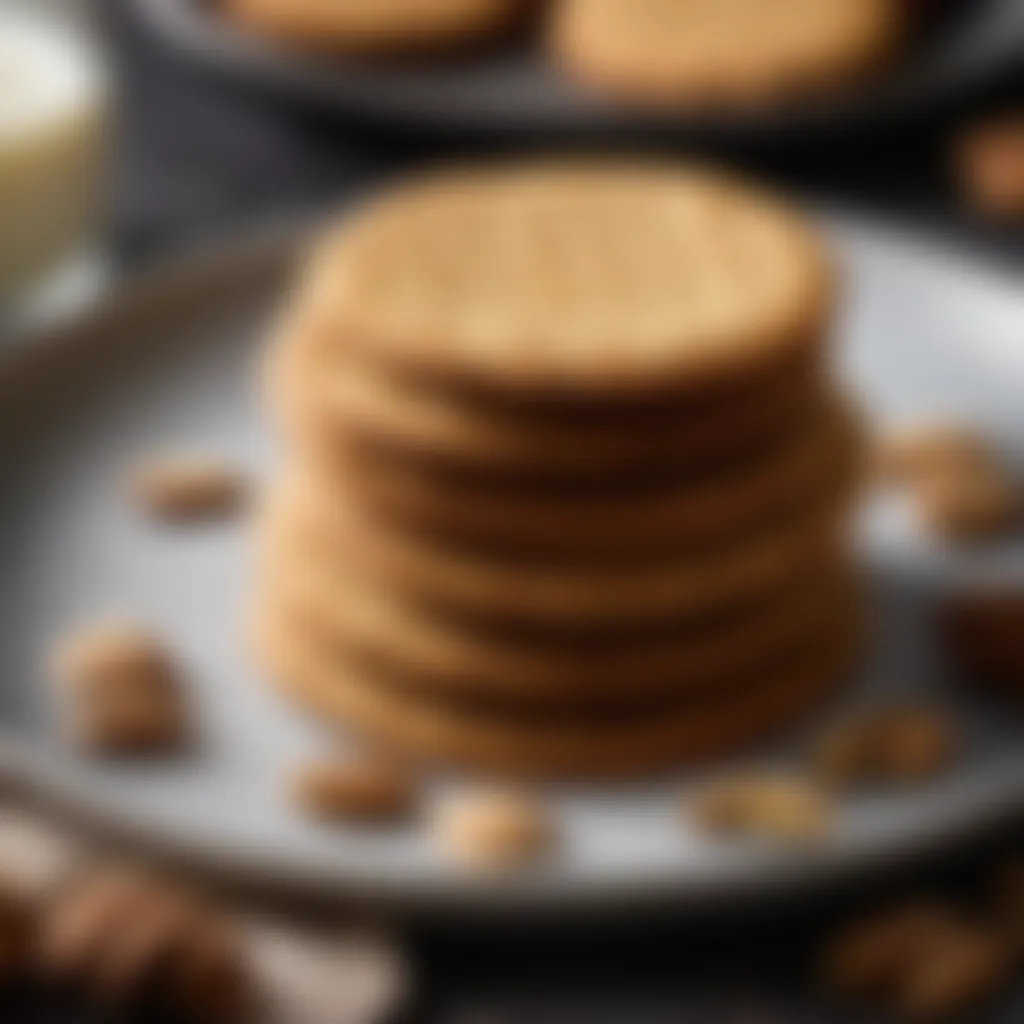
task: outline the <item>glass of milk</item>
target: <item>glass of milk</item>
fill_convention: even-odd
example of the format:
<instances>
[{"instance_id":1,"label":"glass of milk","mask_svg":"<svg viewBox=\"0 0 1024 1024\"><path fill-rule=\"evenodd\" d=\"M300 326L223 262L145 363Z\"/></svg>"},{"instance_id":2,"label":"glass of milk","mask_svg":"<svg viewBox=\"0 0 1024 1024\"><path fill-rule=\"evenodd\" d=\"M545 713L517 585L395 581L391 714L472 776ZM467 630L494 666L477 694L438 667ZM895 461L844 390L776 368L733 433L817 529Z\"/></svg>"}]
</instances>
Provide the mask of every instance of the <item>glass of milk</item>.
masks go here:
<instances>
[{"instance_id":1,"label":"glass of milk","mask_svg":"<svg viewBox=\"0 0 1024 1024\"><path fill-rule=\"evenodd\" d=\"M41 0L0 0L0 325L42 313L46 310L95 285L98 277L98 241L102 220L109 86L99 52L83 21L86 8L72 0L57 5Z\"/></svg>"}]
</instances>

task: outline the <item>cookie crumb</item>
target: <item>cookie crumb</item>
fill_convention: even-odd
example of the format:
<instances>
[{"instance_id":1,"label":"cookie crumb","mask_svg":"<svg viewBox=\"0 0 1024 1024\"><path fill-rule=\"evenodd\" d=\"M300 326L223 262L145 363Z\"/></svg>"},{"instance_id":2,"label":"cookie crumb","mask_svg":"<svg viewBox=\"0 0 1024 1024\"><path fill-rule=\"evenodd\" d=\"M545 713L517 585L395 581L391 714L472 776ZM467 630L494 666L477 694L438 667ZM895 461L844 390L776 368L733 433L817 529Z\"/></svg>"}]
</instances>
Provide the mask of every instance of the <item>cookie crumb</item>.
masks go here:
<instances>
[{"instance_id":1,"label":"cookie crumb","mask_svg":"<svg viewBox=\"0 0 1024 1024\"><path fill-rule=\"evenodd\" d=\"M956 917L952 910L942 905L930 903L912 903L863 919L844 929L826 948L820 971L823 982L830 991L846 996L889 995L895 990L906 973L921 957L926 949L957 926Z\"/></svg>"},{"instance_id":2,"label":"cookie crumb","mask_svg":"<svg viewBox=\"0 0 1024 1024\"><path fill-rule=\"evenodd\" d=\"M920 708L891 709L879 722L878 771L889 782L911 782L931 778L946 770L954 759L957 745L956 732L951 720L941 712Z\"/></svg>"},{"instance_id":3,"label":"cookie crumb","mask_svg":"<svg viewBox=\"0 0 1024 1024\"><path fill-rule=\"evenodd\" d=\"M228 922L194 894L133 868L113 868L88 872L58 893L43 913L38 944L38 964L43 976L55 981L75 983L110 1008L129 1009L147 997L158 998L162 1004L211 1020L226 1021L242 1020L250 989L249 974ZM213 992L205 982L215 978L217 983Z\"/></svg>"},{"instance_id":4,"label":"cookie crumb","mask_svg":"<svg viewBox=\"0 0 1024 1024\"><path fill-rule=\"evenodd\" d=\"M842 786L868 782L907 783L931 778L946 769L954 759L957 746L957 732L949 716L937 709L909 705L870 710L839 723L823 734L812 757L822 778L832 784Z\"/></svg>"},{"instance_id":5,"label":"cookie crumb","mask_svg":"<svg viewBox=\"0 0 1024 1024\"><path fill-rule=\"evenodd\" d=\"M451 801L444 807L438 823L439 835L446 848L461 861L474 867L497 868L515 866L535 859L549 849L553 839L553 830L549 817L542 807L528 796L510 791L495 791L465 795Z\"/></svg>"},{"instance_id":6,"label":"cookie crumb","mask_svg":"<svg viewBox=\"0 0 1024 1024\"><path fill-rule=\"evenodd\" d=\"M963 541L986 539L1012 528L1017 522L1021 509L1014 482L991 445L969 428L948 423L934 422L907 428L880 443L876 456L876 474L882 482L907 488L919 518L929 532L948 540Z\"/></svg>"},{"instance_id":7,"label":"cookie crumb","mask_svg":"<svg viewBox=\"0 0 1024 1024\"><path fill-rule=\"evenodd\" d=\"M215 458L196 456L174 456L155 459L134 470L130 482L131 492L139 506L153 518L174 522L188 522L226 517L240 509L248 490L246 480L237 468Z\"/></svg>"},{"instance_id":8,"label":"cookie crumb","mask_svg":"<svg viewBox=\"0 0 1024 1024\"><path fill-rule=\"evenodd\" d=\"M303 767L293 779L292 792L295 803L310 817L328 821L348 820L365 821L393 819L408 815L415 799L414 780L398 766L379 759L364 757L314 763Z\"/></svg>"},{"instance_id":9,"label":"cookie crumb","mask_svg":"<svg viewBox=\"0 0 1024 1024\"><path fill-rule=\"evenodd\" d=\"M989 467L995 460L991 448L979 434L967 427L948 422L934 421L910 425L892 433L878 442L875 455L876 474L881 481L899 485L913 486L934 478L952 473L960 474L981 467Z\"/></svg>"},{"instance_id":10,"label":"cookie crumb","mask_svg":"<svg viewBox=\"0 0 1024 1024\"><path fill-rule=\"evenodd\" d=\"M976 1006L997 993L1011 975L1013 964L1012 952L1008 944L994 931L971 925L955 929L940 937L919 960L909 965L908 973L900 986L896 1004L904 1014L916 1020L933 1020L946 1019Z\"/></svg>"},{"instance_id":11,"label":"cookie crumb","mask_svg":"<svg viewBox=\"0 0 1024 1024\"><path fill-rule=\"evenodd\" d=\"M106 621L94 623L73 633L62 641L55 650L52 665L53 676L59 684L73 691L98 691L110 686L135 687L145 685L163 684L173 677L174 672L166 650L151 632L143 627L127 622Z\"/></svg>"},{"instance_id":12,"label":"cookie crumb","mask_svg":"<svg viewBox=\"0 0 1024 1024\"><path fill-rule=\"evenodd\" d=\"M1024 217L1024 112L1017 112L970 128L957 142L954 157L961 184L972 206L986 216L1011 219Z\"/></svg>"},{"instance_id":13,"label":"cookie crumb","mask_svg":"<svg viewBox=\"0 0 1024 1024\"><path fill-rule=\"evenodd\" d=\"M158 753L181 747L186 739L186 714L177 671L163 645L146 629L131 624L103 623L81 629L59 645L53 657L52 670L66 729L73 742L91 752L109 754Z\"/></svg>"},{"instance_id":14,"label":"cookie crumb","mask_svg":"<svg viewBox=\"0 0 1024 1024\"><path fill-rule=\"evenodd\" d=\"M686 802L686 810L693 821L704 831L714 835L744 834L795 842L821 839L830 831L833 821L832 807L826 793L810 781L779 776L751 777L715 781Z\"/></svg>"},{"instance_id":15,"label":"cookie crumb","mask_svg":"<svg viewBox=\"0 0 1024 1024\"><path fill-rule=\"evenodd\" d=\"M1011 531L1019 523L1021 504L1014 483L1005 472L993 466L935 475L917 485L915 499L919 515L926 529L934 535L953 542L971 542L988 540Z\"/></svg>"}]
</instances>

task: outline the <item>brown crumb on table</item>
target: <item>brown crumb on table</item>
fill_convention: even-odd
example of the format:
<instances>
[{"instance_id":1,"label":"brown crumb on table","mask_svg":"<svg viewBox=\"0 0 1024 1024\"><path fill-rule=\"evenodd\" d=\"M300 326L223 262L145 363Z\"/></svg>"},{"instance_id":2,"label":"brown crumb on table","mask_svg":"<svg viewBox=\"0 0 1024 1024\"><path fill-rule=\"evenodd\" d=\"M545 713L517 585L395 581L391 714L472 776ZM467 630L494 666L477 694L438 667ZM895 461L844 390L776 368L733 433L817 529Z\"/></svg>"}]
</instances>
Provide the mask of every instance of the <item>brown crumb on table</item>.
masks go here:
<instances>
[{"instance_id":1,"label":"brown crumb on table","mask_svg":"<svg viewBox=\"0 0 1024 1024\"><path fill-rule=\"evenodd\" d=\"M107 623L84 628L63 642L57 649L52 666L62 716L71 739L86 750L108 754L139 754L163 752L181 747L187 738L187 716L177 670L164 646L149 631L133 625Z\"/></svg>"},{"instance_id":2,"label":"brown crumb on table","mask_svg":"<svg viewBox=\"0 0 1024 1024\"><path fill-rule=\"evenodd\" d=\"M57 894L42 914L37 945L38 966L43 978L77 985L110 1008L127 1009L149 998L199 1019L215 1021L244 1020L251 992L247 967L240 944L228 922L195 895L139 871L112 869L88 873Z\"/></svg>"},{"instance_id":3,"label":"brown crumb on table","mask_svg":"<svg viewBox=\"0 0 1024 1024\"><path fill-rule=\"evenodd\" d=\"M545 809L528 796L510 791L491 791L460 796L449 801L442 810L437 825L440 840L452 855L467 865L488 868L510 867L534 860L549 849L553 840L552 824Z\"/></svg>"},{"instance_id":4,"label":"brown crumb on table","mask_svg":"<svg viewBox=\"0 0 1024 1024\"><path fill-rule=\"evenodd\" d=\"M865 918L844 929L826 948L821 966L822 981L830 991L847 996L884 995L895 990L909 968L919 961L927 948L958 925L954 912L943 905L924 902L908 904Z\"/></svg>"},{"instance_id":5,"label":"brown crumb on table","mask_svg":"<svg viewBox=\"0 0 1024 1024\"><path fill-rule=\"evenodd\" d=\"M972 925L966 925L951 932L933 945L919 961L911 965L899 988L896 1001L897 1008L906 1016L918 1020L943 1020L974 1007L996 994L1011 977L1014 964L1012 949L1002 936L994 930Z\"/></svg>"},{"instance_id":6,"label":"brown crumb on table","mask_svg":"<svg viewBox=\"0 0 1024 1024\"><path fill-rule=\"evenodd\" d=\"M415 801L415 782L407 772L394 764L375 758L364 757L320 762L305 766L294 777L291 793L297 805L311 817L323 820L355 820L360 821L393 819L408 815Z\"/></svg>"},{"instance_id":7,"label":"brown crumb on table","mask_svg":"<svg viewBox=\"0 0 1024 1024\"><path fill-rule=\"evenodd\" d=\"M185 522L223 517L234 513L242 505L248 490L246 479L237 468L215 458L195 456L178 456L153 459L135 470L130 481L131 492L141 508L154 518L176 522Z\"/></svg>"},{"instance_id":8,"label":"brown crumb on table","mask_svg":"<svg viewBox=\"0 0 1024 1024\"><path fill-rule=\"evenodd\" d=\"M955 151L956 168L964 190L973 207L987 216L1010 219L1024 217L1024 112L1017 112L976 126L965 133L958 141Z\"/></svg>"},{"instance_id":9,"label":"brown crumb on table","mask_svg":"<svg viewBox=\"0 0 1024 1024\"><path fill-rule=\"evenodd\" d=\"M713 782L686 801L686 813L702 830L715 835L742 834L791 841L807 841L819 839L829 832L833 822L833 809L826 793L810 781L779 776L750 776Z\"/></svg>"}]
</instances>

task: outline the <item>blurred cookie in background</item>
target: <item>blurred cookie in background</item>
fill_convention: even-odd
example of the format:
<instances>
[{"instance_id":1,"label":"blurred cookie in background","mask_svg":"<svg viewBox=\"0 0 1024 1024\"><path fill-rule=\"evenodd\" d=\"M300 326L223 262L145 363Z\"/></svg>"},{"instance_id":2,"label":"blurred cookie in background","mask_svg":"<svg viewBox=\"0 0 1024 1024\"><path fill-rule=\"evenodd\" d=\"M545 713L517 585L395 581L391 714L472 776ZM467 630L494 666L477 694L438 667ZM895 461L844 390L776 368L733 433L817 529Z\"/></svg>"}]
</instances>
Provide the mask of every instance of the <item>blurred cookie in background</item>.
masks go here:
<instances>
[{"instance_id":1,"label":"blurred cookie in background","mask_svg":"<svg viewBox=\"0 0 1024 1024\"><path fill-rule=\"evenodd\" d=\"M524 0L223 0L227 14L243 25L269 37L321 50L348 53L383 55L451 49L487 37L508 26L525 7Z\"/></svg>"},{"instance_id":2,"label":"blurred cookie in background","mask_svg":"<svg viewBox=\"0 0 1024 1024\"><path fill-rule=\"evenodd\" d=\"M625 100L671 107L755 105L788 97L801 97L836 87L880 66L895 50L909 14L892 0L778 0L770 4L755 0L565 0L554 10L550 43L560 63L577 78L603 92Z\"/></svg>"}]
</instances>

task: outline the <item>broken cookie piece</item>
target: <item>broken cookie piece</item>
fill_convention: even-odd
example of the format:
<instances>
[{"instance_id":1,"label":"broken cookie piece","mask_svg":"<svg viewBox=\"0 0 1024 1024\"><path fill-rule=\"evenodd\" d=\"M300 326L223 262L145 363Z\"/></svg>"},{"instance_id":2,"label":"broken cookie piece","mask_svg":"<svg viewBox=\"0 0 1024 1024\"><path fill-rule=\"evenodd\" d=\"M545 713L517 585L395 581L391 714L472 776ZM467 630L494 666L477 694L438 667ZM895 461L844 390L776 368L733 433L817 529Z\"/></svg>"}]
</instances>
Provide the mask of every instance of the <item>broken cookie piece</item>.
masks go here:
<instances>
[{"instance_id":1,"label":"broken cookie piece","mask_svg":"<svg viewBox=\"0 0 1024 1024\"><path fill-rule=\"evenodd\" d=\"M196 1019L227 1022L246 1020L251 996L251 981L239 939L224 916L193 893L135 868L111 868L89 871L60 890L43 912L37 945L38 969L44 978L71 985L96 998L106 1008L117 1011L131 1010L147 999Z\"/></svg>"},{"instance_id":2,"label":"broken cookie piece","mask_svg":"<svg viewBox=\"0 0 1024 1024\"><path fill-rule=\"evenodd\" d=\"M822 838L830 830L833 818L832 808L827 794L811 782L803 779L779 775L750 776L713 781L686 802L685 813L704 831L713 835L741 835L793 842L813 841Z\"/></svg>"},{"instance_id":3,"label":"broken cookie piece","mask_svg":"<svg viewBox=\"0 0 1024 1024\"><path fill-rule=\"evenodd\" d=\"M870 709L842 721L822 733L813 752L813 760L821 777L831 785L848 786L864 783L883 783L898 784L923 781L943 772L955 759L957 748L957 731L951 718L940 710L922 706L904 705Z\"/></svg>"},{"instance_id":4,"label":"broken cookie piece","mask_svg":"<svg viewBox=\"0 0 1024 1024\"><path fill-rule=\"evenodd\" d=\"M377 758L352 758L344 760L324 761L305 766L294 778L292 792L295 803L312 818L329 821L380 821L400 818L408 814L415 800L415 784L410 775L397 766Z\"/></svg>"},{"instance_id":5,"label":"broken cookie piece","mask_svg":"<svg viewBox=\"0 0 1024 1024\"><path fill-rule=\"evenodd\" d=\"M138 505L154 519L182 523L221 518L233 513L242 505L248 490L246 480L236 467L215 458L195 456L172 456L152 460L136 469L130 478L130 491Z\"/></svg>"},{"instance_id":6,"label":"broken cookie piece","mask_svg":"<svg viewBox=\"0 0 1024 1024\"><path fill-rule=\"evenodd\" d=\"M947 540L967 543L992 539L1008 532L1019 524L1021 509L1020 496L1014 483L1004 471L994 467L978 468L958 473L939 474L917 486L916 502L920 518L928 531Z\"/></svg>"},{"instance_id":7,"label":"broken cookie piece","mask_svg":"<svg viewBox=\"0 0 1024 1024\"><path fill-rule=\"evenodd\" d=\"M958 474L991 464L995 459L991 448L979 434L966 426L938 420L915 423L894 431L878 442L875 455L875 467L877 475L883 482L903 486L912 486L940 475Z\"/></svg>"},{"instance_id":8,"label":"broken cookie piece","mask_svg":"<svg viewBox=\"0 0 1024 1024\"><path fill-rule=\"evenodd\" d=\"M147 629L129 624L105 623L83 628L61 643L53 658L52 668L62 719L71 741L90 752L115 755L159 753L180 748L187 739L187 716L178 671L165 647Z\"/></svg>"},{"instance_id":9,"label":"broken cookie piece","mask_svg":"<svg viewBox=\"0 0 1024 1024\"><path fill-rule=\"evenodd\" d=\"M461 796L450 801L443 809L438 822L439 837L446 848L460 861L470 866L484 868L508 868L534 860L549 849L553 839L552 826L545 809L525 794L509 791L489 791Z\"/></svg>"}]
</instances>

